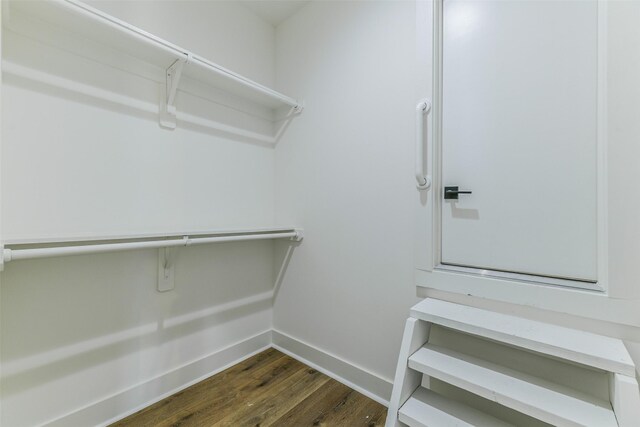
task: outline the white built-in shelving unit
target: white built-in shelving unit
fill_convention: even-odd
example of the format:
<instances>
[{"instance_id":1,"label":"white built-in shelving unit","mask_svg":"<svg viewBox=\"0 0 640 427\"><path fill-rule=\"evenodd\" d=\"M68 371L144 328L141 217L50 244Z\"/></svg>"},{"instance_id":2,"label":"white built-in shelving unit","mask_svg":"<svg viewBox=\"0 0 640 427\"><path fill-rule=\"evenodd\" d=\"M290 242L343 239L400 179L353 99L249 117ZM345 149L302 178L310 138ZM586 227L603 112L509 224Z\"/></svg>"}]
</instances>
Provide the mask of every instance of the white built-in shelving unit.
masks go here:
<instances>
[{"instance_id":1,"label":"white built-in shelving unit","mask_svg":"<svg viewBox=\"0 0 640 427\"><path fill-rule=\"evenodd\" d=\"M179 46L76 0L38 0L30 1L10 0L3 3L3 27L20 34L25 30L21 26L26 20L35 28L54 28L75 40L86 41L165 71L156 77L161 89L160 102L156 104L52 74L46 69L36 69L20 63L2 59L2 74L10 74L97 98L149 113L158 113L161 127L174 129L180 121L211 128L270 144L275 144L291 119L302 111L302 104L297 100L251 80L189 50ZM236 241L287 239L299 242L302 238L302 230L295 227L254 228L107 236L89 235L37 239L5 240L1 243L0 271L6 262L26 259L141 249L160 249L160 265L167 278L169 268L167 250L178 247ZM289 109L279 121L280 125L273 135L266 135L206 118L178 111L175 105L176 94L180 87L180 83L185 77L244 101L272 110ZM159 275L159 290L168 290L166 284ZM115 57L104 57L103 62L113 61Z\"/></svg>"},{"instance_id":2,"label":"white built-in shelving unit","mask_svg":"<svg viewBox=\"0 0 640 427\"><path fill-rule=\"evenodd\" d=\"M418 427L441 425L472 426L501 426L509 424L462 402L440 394L425 386L424 378L436 379L534 419L556 426L595 426L628 427L635 426L640 418L640 401L635 365L621 340L524 318L429 298L414 306L407 321L398 363L386 426L391 427L409 426ZM608 380L608 398L603 398L579 389L502 365L493 361L444 347L430 342L431 329L436 325L496 343L502 344L585 369L604 373Z\"/></svg>"},{"instance_id":3,"label":"white built-in shelving unit","mask_svg":"<svg viewBox=\"0 0 640 427\"><path fill-rule=\"evenodd\" d=\"M303 110L302 102L278 92L219 65L213 61L147 32L130 24L76 0L66 0L28 1L10 0L4 3L3 25L10 29L14 26L12 15L18 14L31 20L55 27L79 39L85 39L167 71L160 81L163 91L159 105L152 104L119 94L115 94L93 87L80 84L8 61L3 61L3 72L13 74L80 92L86 95L101 98L136 109L158 114L161 126L172 129L180 121L207 127L272 144L276 143L291 119ZM177 111L175 104L176 93L180 87L180 80L185 77L200 82L217 90L266 108L272 109L289 108L288 113L278 121L280 125L273 135L265 135L212 120Z\"/></svg>"}]
</instances>

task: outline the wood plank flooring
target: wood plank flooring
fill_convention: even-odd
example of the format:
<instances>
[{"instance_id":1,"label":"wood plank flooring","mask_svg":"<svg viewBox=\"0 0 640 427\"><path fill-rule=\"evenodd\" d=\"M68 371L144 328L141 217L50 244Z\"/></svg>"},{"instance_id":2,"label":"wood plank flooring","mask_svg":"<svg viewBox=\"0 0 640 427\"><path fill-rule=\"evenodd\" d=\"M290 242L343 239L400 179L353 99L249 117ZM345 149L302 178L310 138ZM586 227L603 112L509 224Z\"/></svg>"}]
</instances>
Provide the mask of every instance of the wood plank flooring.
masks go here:
<instances>
[{"instance_id":1,"label":"wood plank flooring","mask_svg":"<svg viewBox=\"0 0 640 427\"><path fill-rule=\"evenodd\" d=\"M269 349L209 378L148 407L112 425L118 427L179 426L288 427L322 426L351 427L374 427L384 425L387 408L321 373L274 349Z\"/></svg>"}]
</instances>

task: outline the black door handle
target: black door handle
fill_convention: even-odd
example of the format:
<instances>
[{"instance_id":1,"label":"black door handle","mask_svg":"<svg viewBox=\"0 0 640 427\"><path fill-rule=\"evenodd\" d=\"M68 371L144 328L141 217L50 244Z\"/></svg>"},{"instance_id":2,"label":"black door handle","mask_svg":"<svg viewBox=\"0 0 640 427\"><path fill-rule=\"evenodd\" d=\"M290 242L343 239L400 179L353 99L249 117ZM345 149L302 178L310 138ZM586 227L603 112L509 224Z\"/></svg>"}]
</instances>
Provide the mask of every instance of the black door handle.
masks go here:
<instances>
[{"instance_id":1,"label":"black door handle","mask_svg":"<svg viewBox=\"0 0 640 427\"><path fill-rule=\"evenodd\" d=\"M458 200L458 195L461 194L472 194L472 191L460 191L458 186L450 186L444 188L444 199L447 200Z\"/></svg>"}]
</instances>

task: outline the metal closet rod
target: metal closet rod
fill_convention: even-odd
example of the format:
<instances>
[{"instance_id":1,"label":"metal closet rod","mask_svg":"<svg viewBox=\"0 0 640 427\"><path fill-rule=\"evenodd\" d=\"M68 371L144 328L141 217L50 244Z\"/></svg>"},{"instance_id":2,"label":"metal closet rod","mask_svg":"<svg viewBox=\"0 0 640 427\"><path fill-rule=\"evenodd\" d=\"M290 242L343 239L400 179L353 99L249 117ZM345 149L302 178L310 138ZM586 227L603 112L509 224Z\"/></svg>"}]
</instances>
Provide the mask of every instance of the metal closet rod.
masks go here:
<instances>
[{"instance_id":1,"label":"metal closet rod","mask_svg":"<svg viewBox=\"0 0 640 427\"><path fill-rule=\"evenodd\" d=\"M180 239L176 238L172 239L144 241L80 245L74 245L55 247L50 247L23 249L3 249L3 262L5 263L10 261L39 258L120 251L126 250L145 249L154 249L226 242L254 240L279 239L289 238L295 241L301 241L303 237L303 232L299 228L291 231L270 233L266 232L249 233L231 236L201 237L196 237L184 236Z\"/></svg>"}]
</instances>

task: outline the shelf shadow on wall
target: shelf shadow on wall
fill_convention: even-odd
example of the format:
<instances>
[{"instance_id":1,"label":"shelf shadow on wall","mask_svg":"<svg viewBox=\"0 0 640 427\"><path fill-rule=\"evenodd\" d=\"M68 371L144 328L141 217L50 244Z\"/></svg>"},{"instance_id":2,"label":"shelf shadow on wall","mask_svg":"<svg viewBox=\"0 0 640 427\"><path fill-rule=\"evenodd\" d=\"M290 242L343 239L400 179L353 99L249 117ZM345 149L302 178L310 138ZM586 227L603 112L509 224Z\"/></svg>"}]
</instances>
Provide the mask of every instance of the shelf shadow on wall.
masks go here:
<instances>
[{"instance_id":1,"label":"shelf shadow on wall","mask_svg":"<svg viewBox=\"0 0 640 427\"><path fill-rule=\"evenodd\" d=\"M114 94L113 99L108 99L94 94L84 93L76 83L76 89L70 84L60 85L57 80L64 81L64 79L38 71L29 76L10 71L11 72L3 72L5 82L20 88L73 102L92 106L108 111L133 117L154 123L153 126L159 127L159 109L157 103L133 98L129 101L125 99L115 100L120 97L125 98L129 95L121 95L107 89L95 88L91 90ZM200 124L192 123L182 120L178 117L177 122L179 128L190 131L262 147L272 147L279 139L291 122L286 117L278 119L273 124L281 128L273 141L265 141L260 138L271 139L270 135L262 135L258 132L248 131L256 134L256 138L250 137ZM211 103L242 115L249 115L228 106L208 99ZM213 122L217 121L201 116L194 116L200 120ZM221 126L236 127L230 123L218 122ZM164 130L169 133L173 130Z\"/></svg>"},{"instance_id":2,"label":"shelf shadow on wall","mask_svg":"<svg viewBox=\"0 0 640 427\"><path fill-rule=\"evenodd\" d=\"M100 97L84 94L79 91L61 87L53 83L45 82L41 80L21 75L17 73L3 71L3 83L12 85L22 89L41 94L74 102L97 107L112 112L129 115L137 118L152 121L157 121L158 114L151 111L145 111L141 108L137 108L133 106L118 102L110 101Z\"/></svg>"},{"instance_id":3,"label":"shelf shadow on wall","mask_svg":"<svg viewBox=\"0 0 640 427\"><path fill-rule=\"evenodd\" d=\"M2 377L3 394L5 397L20 393L41 385L110 361L116 360L121 357L156 345L163 344L208 328L218 326L260 311L268 310L272 305L271 292L267 292L263 297L248 304L224 304L218 311L212 310L204 316L190 319L186 321L176 319L171 326L165 326L166 322L172 324L172 319L161 319L155 322L130 329L135 336L127 337L127 330L113 335L116 340L106 345L97 345L93 348L64 357L54 361L37 365L12 374L10 373ZM117 339L119 335L127 338Z\"/></svg>"}]
</instances>

